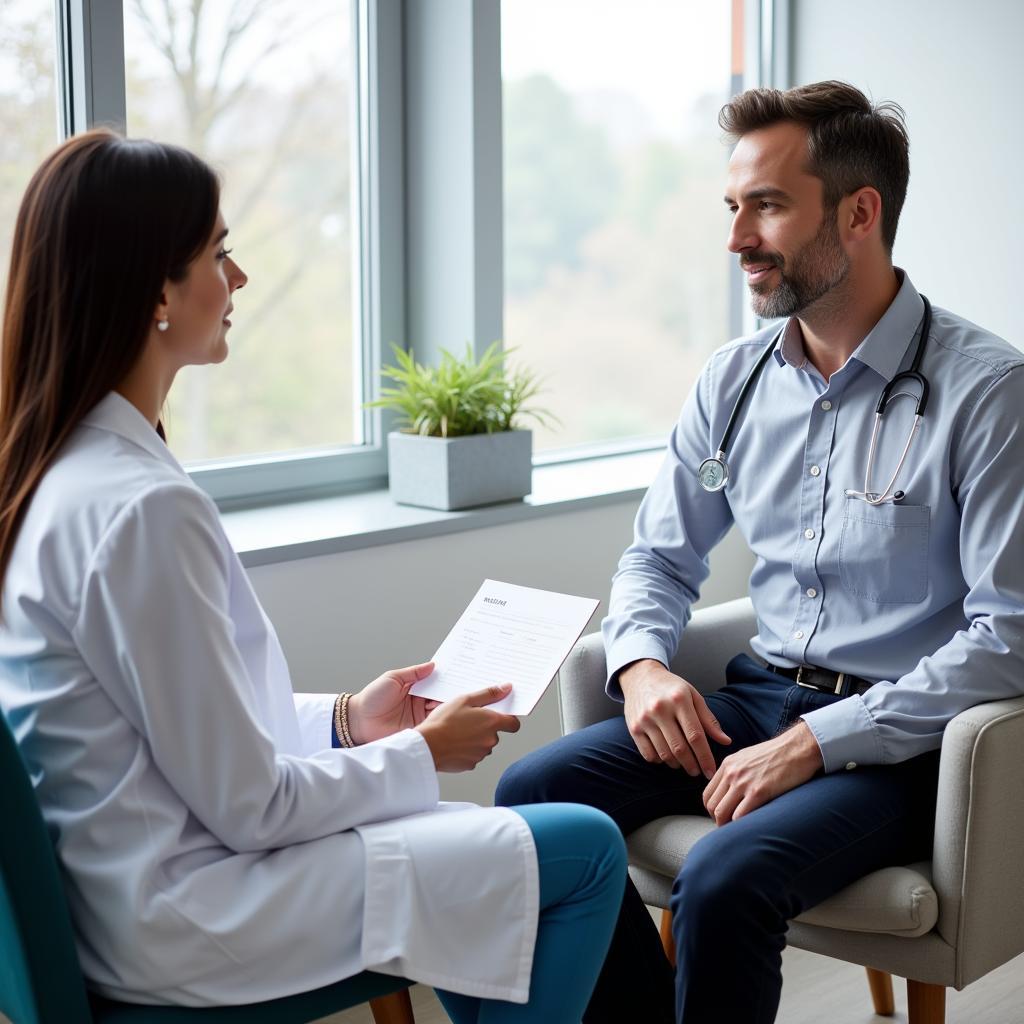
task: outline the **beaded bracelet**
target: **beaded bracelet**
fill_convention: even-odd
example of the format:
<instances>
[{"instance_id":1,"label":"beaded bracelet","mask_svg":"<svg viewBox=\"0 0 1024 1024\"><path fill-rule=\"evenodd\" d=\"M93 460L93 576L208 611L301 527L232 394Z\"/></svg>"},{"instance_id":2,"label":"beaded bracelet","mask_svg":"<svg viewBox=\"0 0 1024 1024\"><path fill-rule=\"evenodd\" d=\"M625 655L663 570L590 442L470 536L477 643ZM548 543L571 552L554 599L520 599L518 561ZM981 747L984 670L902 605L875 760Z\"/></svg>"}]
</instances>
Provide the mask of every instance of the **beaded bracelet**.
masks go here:
<instances>
[{"instance_id":1,"label":"beaded bracelet","mask_svg":"<svg viewBox=\"0 0 1024 1024\"><path fill-rule=\"evenodd\" d=\"M352 694L347 692L339 694L335 702L334 715L335 732L343 747L350 748L356 745L349 729L348 710Z\"/></svg>"}]
</instances>

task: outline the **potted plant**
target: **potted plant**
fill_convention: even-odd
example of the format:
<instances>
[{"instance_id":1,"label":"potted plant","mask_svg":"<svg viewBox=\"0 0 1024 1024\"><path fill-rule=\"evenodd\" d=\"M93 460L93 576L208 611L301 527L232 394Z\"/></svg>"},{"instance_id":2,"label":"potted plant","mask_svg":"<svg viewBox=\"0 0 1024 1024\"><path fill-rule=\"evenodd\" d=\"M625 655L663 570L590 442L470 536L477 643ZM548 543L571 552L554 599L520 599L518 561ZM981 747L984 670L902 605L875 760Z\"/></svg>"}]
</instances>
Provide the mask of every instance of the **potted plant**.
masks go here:
<instances>
[{"instance_id":1,"label":"potted plant","mask_svg":"<svg viewBox=\"0 0 1024 1024\"><path fill-rule=\"evenodd\" d=\"M380 399L367 405L395 410L399 415L398 429L388 434L390 494L396 502L448 511L521 498L531 491L532 455L532 432L518 425L523 416L546 424L552 417L544 411L525 407L540 389L535 375L525 369L508 369L505 353L496 341L476 360L469 345L461 359L444 350L438 367L422 366L408 353L394 346L396 364L382 371L395 385L383 387Z\"/></svg>"}]
</instances>

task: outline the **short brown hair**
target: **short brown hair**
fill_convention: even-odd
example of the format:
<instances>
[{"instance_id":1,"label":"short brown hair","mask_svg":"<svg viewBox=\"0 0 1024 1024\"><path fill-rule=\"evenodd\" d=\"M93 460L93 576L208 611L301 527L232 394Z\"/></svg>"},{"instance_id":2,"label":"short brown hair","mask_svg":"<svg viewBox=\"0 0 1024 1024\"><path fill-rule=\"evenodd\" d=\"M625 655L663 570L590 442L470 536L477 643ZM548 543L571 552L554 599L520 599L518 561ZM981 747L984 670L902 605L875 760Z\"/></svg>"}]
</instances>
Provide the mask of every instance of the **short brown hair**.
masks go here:
<instances>
[{"instance_id":1,"label":"short brown hair","mask_svg":"<svg viewBox=\"0 0 1024 1024\"><path fill-rule=\"evenodd\" d=\"M882 199L882 235L891 254L909 179L909 142L903 109L892 101L873 104L861 90L841 81L826 81L785 90L765 88L747 90L733 98L719 113L719 124L733 142L755 130L786 121L806 126L808 134L809 171L823 182L825 207L833 210L842 198L867 185L877 189Z\"/></svg>"}]
</instances>

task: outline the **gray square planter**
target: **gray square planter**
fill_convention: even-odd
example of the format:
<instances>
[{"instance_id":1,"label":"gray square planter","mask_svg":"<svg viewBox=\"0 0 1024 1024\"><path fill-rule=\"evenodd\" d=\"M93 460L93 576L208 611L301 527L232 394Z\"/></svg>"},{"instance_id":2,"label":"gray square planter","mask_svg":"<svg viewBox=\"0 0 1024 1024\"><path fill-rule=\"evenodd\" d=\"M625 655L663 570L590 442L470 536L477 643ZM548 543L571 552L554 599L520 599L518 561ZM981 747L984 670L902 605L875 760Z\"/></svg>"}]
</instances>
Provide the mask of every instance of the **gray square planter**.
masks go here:
<instances>
[{"instance_id":1,"label":"gray square planter","mask_svg":"<svg viewBox=\"0 0 1024 1024\"><path fill-rule=\"evenodd\" d=\"M448 511L522 498L532 490L532 432L526 429L506 432L443 438L392 432L388 436L390 494L395 502Z\"/></svg>"}]
</instances>

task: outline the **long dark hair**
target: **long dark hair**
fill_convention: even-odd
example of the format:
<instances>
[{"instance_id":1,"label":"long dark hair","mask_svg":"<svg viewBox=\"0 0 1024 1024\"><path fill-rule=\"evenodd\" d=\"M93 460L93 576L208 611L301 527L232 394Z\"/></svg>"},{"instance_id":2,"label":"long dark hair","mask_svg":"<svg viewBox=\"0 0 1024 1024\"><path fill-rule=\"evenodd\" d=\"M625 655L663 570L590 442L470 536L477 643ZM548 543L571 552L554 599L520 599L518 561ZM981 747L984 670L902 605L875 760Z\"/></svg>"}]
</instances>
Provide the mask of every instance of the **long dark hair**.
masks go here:
<instances>
[{"instance_id":1,"label":"long dark hair","mask_svg":"<svg viewBox=\"0 0 1024 1024\"><path fill-rule=\"evenodd\" d=\"M219 209L220 183L211 168L188 150L148 141L124 139L103 128L71 137L45 160L29 183L17 217L8 277L0 359L0 581L4 578L26 508L41 479L62 445L87 413L125 378L143 352L166 280L183 281L191 262L211 238Z\"/></svg>"}]
</instances>

